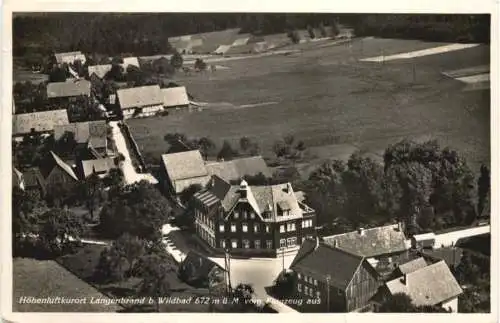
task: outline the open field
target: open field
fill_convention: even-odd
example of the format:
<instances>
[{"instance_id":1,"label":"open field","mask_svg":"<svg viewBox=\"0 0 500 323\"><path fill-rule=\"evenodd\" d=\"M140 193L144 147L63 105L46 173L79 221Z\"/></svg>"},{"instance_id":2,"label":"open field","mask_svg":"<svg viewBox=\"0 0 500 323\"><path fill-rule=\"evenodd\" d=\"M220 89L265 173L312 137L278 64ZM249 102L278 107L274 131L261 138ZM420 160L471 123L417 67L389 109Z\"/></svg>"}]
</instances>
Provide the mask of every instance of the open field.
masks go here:
<instances>
[{"instance_id":1,"label":"open field","mask_svg":"<svg viewBox=\"0 0 500 323\"><path fill-rule=\"evenodd\" d=\"M324 46L322 42L295 45L304 49L296 54L272 56L225 62L226 70L189 76L179 75L177 81L186 86L196 102L210 102L211 109L171 114L165 117L131 120L127 121L142 151L159 155L167 149L162 137L168 132L180 132L192 137L208 136L220 143L224 140L236 141L243 136L255 137L259 142L265 156L272 156L272 145L278 139L292 132L297 140L303 140L309 149L310 163L317 163L326 158L340 158L354 147L379 156L389 144L404 138L420 140L435 138L444 146L455 148L467 158L474 171L483 163L490 163L489 91L462 91L465 85L461 82L444 76L444 72L481 65L489 64L489 46L480 46L441 54L398 60L383 63L360 62L359 59L377 56L382 52L386 55L437 47L445 44L406 40L380 39L355 40L351 45ZM321 147L328 151L341 151L333 154L324 153ZM340 145L338 150L333 145Z\"/></svg>"},{"instance_id":2,"label":"open field","mask_svg":"<svg viewBox=\"0 0 500 323\"><path fill-rule=\"evenodd\" d=\"M15 258L13 261L13 311L24 312L115 312L122 308L116 305L94 304L89 304L91 298L102 299L107 298L96 289L86 283L65 269L56 262L51 260L45 260L43 261L25 258ZM23 304L18 301L22 296L40 298L53 297L64 297L67 299L86 299L87 304Z\"/></svg>"}]
</instances>

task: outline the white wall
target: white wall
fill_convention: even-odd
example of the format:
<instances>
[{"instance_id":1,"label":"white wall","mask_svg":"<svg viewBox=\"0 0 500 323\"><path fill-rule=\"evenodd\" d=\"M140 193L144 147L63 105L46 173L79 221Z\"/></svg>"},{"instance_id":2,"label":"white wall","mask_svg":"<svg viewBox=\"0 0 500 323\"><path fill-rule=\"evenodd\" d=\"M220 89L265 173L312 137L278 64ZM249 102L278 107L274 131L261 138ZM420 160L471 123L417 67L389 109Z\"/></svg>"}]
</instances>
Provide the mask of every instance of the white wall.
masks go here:
<instances>
[{"instance_id":1,"label":"white wall","mask_svg":"<svg viewBox=\"0 0 500 323\"><path fill-rule=\"evenodd\" d=\"M453 313L457 313L458 311L458 298L453 298L455 299L449 300L449 301L442 304L442 307L446 309L447 311L450 307Z\"/></svg>"},{"instance_id":2,"label":"white wall","mask_svg":"<svg viewBox=\"0 0 500 323\"><path fill-rule=\"evenodd\" d=\"M441 234L436 234L435 248L448 247L456 244L457 241L462 238L472 237L475 236L490 233L490 226L488 225L486 226L481 226L455 231L450 232Z\"/></svg>"}]
</instances>

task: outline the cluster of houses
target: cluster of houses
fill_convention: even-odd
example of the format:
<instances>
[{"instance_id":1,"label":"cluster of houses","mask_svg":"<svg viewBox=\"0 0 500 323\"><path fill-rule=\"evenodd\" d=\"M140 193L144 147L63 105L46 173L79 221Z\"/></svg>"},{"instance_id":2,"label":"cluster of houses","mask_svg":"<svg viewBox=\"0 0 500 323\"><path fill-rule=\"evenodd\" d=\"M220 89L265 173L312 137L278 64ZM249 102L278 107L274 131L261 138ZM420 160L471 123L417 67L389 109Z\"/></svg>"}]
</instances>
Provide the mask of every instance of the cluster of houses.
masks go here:
<instances>
[{"instance_id":1,"label":"cluster of houses","mask_svg":"<svg viewBox=\"0 0 500 323\"><path fill-rule=\"evenodd\" d=\"M447 310L457 311L458 297L463 291L451 272L461 261L462 250L452 245L439 245L436 236L432 234L417 235L409 239L405 236L403 224L399 223L322 237L317 235L315 211L305 203L304 193L295 191L290 183L252 186L242 179L244 175L271 174L261 156L235 159L230 161L206 162L198 150L162 155L165 188L175 197L194 183L204 188L194 194L191 203L196 234L202 244L215 255L222 255L229 251L231 255L251 257L281 257L296 251L296 255L289 268L296 278L295 297L321 300L296 309L300 311L313 312L337 312L370 311L392 295L402 293L410 296L415 306L441 306ZM203 260L203 256L192 253L185 261L193 268L205 268L205 278L213 271L221 275L221 267Z\"/></svg>"}]
</instances>

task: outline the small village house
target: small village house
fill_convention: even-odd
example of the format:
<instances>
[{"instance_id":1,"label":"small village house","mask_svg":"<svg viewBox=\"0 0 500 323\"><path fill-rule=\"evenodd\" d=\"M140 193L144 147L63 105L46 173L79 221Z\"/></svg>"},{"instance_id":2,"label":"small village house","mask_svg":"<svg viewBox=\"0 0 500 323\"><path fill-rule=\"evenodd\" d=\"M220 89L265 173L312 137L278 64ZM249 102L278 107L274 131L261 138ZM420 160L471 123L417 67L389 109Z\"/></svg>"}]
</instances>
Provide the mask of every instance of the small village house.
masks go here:
<instances>
[{"instance_id":1,"label":"small village house","mask_svg":"<svg viewBox=\"0 0 500 323\"><path fill-rule=\"evenodd\" d=\"M102 65L98 65L88 66L88 72L89 78L92 78L92 75L94 75L99 79L101 80L104 79L108 72L111 70L112 66L111 64L104 64Z\"/></svg>"},{"instance_id":2,"label":"small village house","mask_svg":"<svg viewBox=\"0 0 500 323\"><path fill-rule=\"evenodd\" d=\"M75 52L71 52L55 53L54 56L55 60L58 65L69 64L73 64L75 61L80 60L82 64L82 65L86 63L86 56L80 51L73 51Z\"/></svg>"},{"instance_id":3,"label":"small village house","mask_svg":"<svg viewBox=\"0 0 500 323\"><path fill-rule=\"evenodd\" d=\"M47 193L58 191L62 188L68 189L69 190L74 188L78 181L78 178L73 168L62 160L61 158L51 151L48 157L44 163L41 169L42 174L44 178L45 186Z\"/></svg>"},{"instance_id":4,"label":"small village house","mask_svg":"<svg viewBox=\"0 0 500 323\"><path fill-rule=\"evenodd\" d=\"M95 150L98 154L98 156L104 157L113 154L108 148L107 133L107 128L106 121L102 120L97 121L79 122L56 126L54 128L54 138L56 141L61 139L61 138L69 133L71 133L78 146L85 146L84 148Z\"/></svg>"},{"instance_id":5,"label":"small village house","mask_svg":"<svg viewBox=\"0 0 500 323\"><path fill-rule=\"evenodd\" d=\"M434 233L430 232L432 233L428 233L413 235L411 238L411 244L413 249L433 249L434 247L436 238Z\"/></svg>"},{"instance_id":6,"label":"small village house","mask_svg":"<svg viewBox=\"0 0 500 323\"><path fill-rule=\"evenodd\" d=\"M178 271L178 274L181 279L192 286L203 287L205 288L224 285L225 279L225 270L220 266L208 258L195 251L190 250L180 264Z\"/></svg>"},{"instance_id":7,"label":"small village house","mask_svg":"<svg viewBox=\"0 0 500 323\"><path fill-rule=\"evenodd\" d=\"M47 97L52 104L62 104L73 103L77 102L78 98L90 97L91 93L91 83L86 80L81 79L79 80L68 80L64 82L52 82L47 84Z\"/></svg>"},{"instance_id":8,"label":"small village house","mask_svg":"<svg viewBox=\"0 0 500 323\"><path fill-rule=\"evenodd\" d=\"M162 171L164 179L164 188L174 195L178 195L185 189L194 184L205 186L213 175L217 176L228 182L240 181L245 176L253 176L261 174L267 177L271 177L272 173L261 156L256 156L234 159L229 161L211 162L205 162L199 150L191 150L189 151L179 152L162 155Z\"/></svg>"},{"instance_id":9,"label":"small village house","mask_svg":"<svg viewBox=\"0 0 500 323\"><path fill-rule=\"evenodd\" d=\"M101 159L82 160L79 165L78 172L83 180L84 179L89 177L95 173L99 178L103 178L109 175L110 170L118 168L118 167L113 158L99 158Z\"/></svg>"},{"instance_id":10,"label":"small village house","mask_svg":"<svg viewBox=\"0 0 500 323\"><path fill-rule=\"evenodd\" d=\"M173 108L182 108L189 107L189 100L187 92L185 87L181 86L182 87L175 87L165 88L161 89L163 97L163 106L168 109Z\"/></svg>"},{"instance_id":11,"label":"small village house","mask_svg":"<svg viewBox=\"0 0 500 323\"><path fill-rule=\"evenodd\" d=\"M249 186L244 180L238 185L233 185L214 175L208 189L195 193L192 203L194 210L196 233L215 253L223 253L228 247L232 254L251 256L275 257L282 254L296 251L304 239L313 236L316 219L315 211L305 204L298 201L290 183L261 186Z\"/></svg>"},{"instance_id":12,"label":"small village house","mask_svg":"<svg viewBox=\"0 0 500 323\"><path fill-rule=\"evenodd\" d=\"M147 86L144 86L117 90L117 100L124 119L135 117L140 117L151 116L163 110L163 96L160 87L157 85L151 85Z\"/></svg>"},{"instance_id":13,"label":"small village house","mask_svg":"<svg viewBox=\"0 0 500 323\"><path fill-rule=\"evenodd\" d=\"M415 271L422 268L426 267L428 264L424 257L418 257L418 258L410 260L410 261L399 264L397 267L391 275L391 279L393 279Z\"/></svg>"},{"instance_id":14,"label":"small village house","mask_svg":"<svg viewBox=\"0 0 500 323\"><path fill-rule=\"evenodd\" d=\"M389 297L398 293L403 293L409 296L415 306L441 306L445 309L456 313L458 309L458 298L463 292L460 286L444 261L439 262L408 272L397 278L385 283L385 292Z\"/></svg>"},{"instance_id":15,"label":"small village house","mask_svg":"<svg viewBox=\"0 0 500 323\"><path fill-rule=\"evenodd\" d=\"M210 180L209 174L205 166L201 153L197 150L192 150L184 152L167 154L162 155L162 160L163 186L165 190L175 196L179 195L184 190L190 186L196 184L204 187Z\"/></svg>"},{"instance_id":16,"label":"small village house","mask_svg":"<svg viewBox=\"0 0 500 323\"><path fill-rule=\"evenodd\" d=\"M13 123L12 134L16 141L22 141L23 137L27 135L34 134L50 135L54 130L55 127L59 125L65 125L69 124L68 115L65 109L54 110L13 115Z\"/></svg>"},{"instance_id":17,"label":"small village house","mask_svg":"<svg viewBox=\"0 0 500 323\"><path fill-rule=\"evenodd\" d=\"M316 239L306 239L289 267L297 276L296 297L304 299L317 300L296 308L299 312L347 312L358 311L368 306L381 285L378 274L363 256L357 255L324 243Z\"/></svg>"},{"instance_id":18,"label":"small village house","mask_svg":"<svg viewBox=\"0 0 500 323\"><path fill-rule=\"evenodd\" d=\"M23 173L24 189L27 191L38 191L41 197L45 196L46 192L46 185L45 180L39 168L37 167L31 167L33 168L26 169Z\"/></svg>"},{"instance_id":19,"label":"small village house","mask_svg":"<svg viewBox=\"0 0 500 323\"><path fill-rule=\"evenodd\" d=\"M408 249L404 232L403 232L401 223L377 227L367 229L361 228L357 230L345 233L323 237L325 243L352 253L361 256L366 257L369 263L381 273L385 272L390 273L393 269L395 264L397 264L399 256L405 253Z\"/></svg>"}]
</instances>

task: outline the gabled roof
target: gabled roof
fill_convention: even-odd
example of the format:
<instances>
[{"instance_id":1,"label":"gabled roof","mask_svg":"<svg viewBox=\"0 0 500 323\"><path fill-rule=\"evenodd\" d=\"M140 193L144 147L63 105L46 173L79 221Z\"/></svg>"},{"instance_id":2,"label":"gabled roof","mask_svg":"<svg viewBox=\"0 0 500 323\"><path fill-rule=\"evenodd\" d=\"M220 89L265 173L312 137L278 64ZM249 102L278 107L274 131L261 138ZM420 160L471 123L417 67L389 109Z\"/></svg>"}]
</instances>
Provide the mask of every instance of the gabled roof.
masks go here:
<instances>
[{"instance_id":1,"label":"gabled roof","mask_svg":"<svg viewBox=\"0 0 500 323\"><path fill-rule=\"evenodd\" d=\"M330 276L330 285L342 290L345 290L349 285L359 267L361 266L363 261L365 261L363 257L352 254L340 249L329 246L320 242L316 248L316 241L312 239L306 239L303 243L292 263L290 269L310 276L325 283L327 274Z\"/></svg>"},{"instance_id":2,"label":"gabled roof","mask_svg":"<svg viewBox=\"0 0 500 323\"><path fill-rule=\"evenodd\" d=\"M157 85L150 85L148 86L144 86L117 90L117 95L120 105L122 109L141 107L146 106L159 105L163 105L163 96L160 87Z\"/></svg>"},{"instance_id":3,"label":"gabled roof","mask_svg":"<svg viewBox=\"0 0 500 323\"><path fill-rule=\"evenodd\" d=\"M80 79L78 80L68 80L64 82L53 82L47 84L47 97L50 98L66 97L79 96L83 95L84 96L90 96L91 87L91 83L86 80Z\"/></svg>"},{"instance_id":4,"label":"gabled roof","mask_svg":"<svg viewBox=\"0 0 500 323\"><path fill-rule=\"evenodd\" d=\"M216 175L221 178L227 181L232 181L239 180L245 176L245 175L254 176L261 173L267 177L270 177L272 174L264 160L261 156L253 156L255 157L240 158L221 162L207 163L206 167L210 175Z\"/></svg>"},{"instance_id":5,"label":"gabled roof","mask_svg":"<svg viewBox=\"0 0 500 323\"><path fill-rule=\"evenodd\" d=\"M412 300L414 305L419 306L436 305L454 298L460 295L463 291L444 261L441 261L417 270L407 274L403 277L392 280L385 284L391 294L402 293L407 294Z\"/></svg>"},{"instance_id":6,"label":"gabled roof","mask_svg":"<svg viewBox=\"0 0 500 323\"><path fill-rule=\"evenodd\" d=\"M400 265L399 266L399 271L403 274L407 274L415 271L425 267L427 266L427 263L423 257L422 257L415 259Z\"/></svg>"},{"instance_id":7,"label":"gabled roof","mask_svg":"<svg viewBox=\"0 0 500 323\"><path fill-rule=\"evenodd\" d=\"M106 130L106 121L102 120L97 121L78 122L65 125L55 126L54 129L54 139L59 140L65 133L69 132L74 134L74 138L79 144L88 142L92 137L94 143L99 147L102 146L102 140L99 140L101 137L104 141L104 147L105 145L107 135Z\"/></svg>"},{"instance_id":8,"label":"gabled roof","mask_svg":"<svg viewBox=\"0 0 500 323\"><path fill-rule=\"evenodd\" d=\"M97 173L106 173L110 171L112 169L116 168L113 158L100 158L102 159L86 160L82 161L82 166L83 176L86 178L93 174L94 172Z\"/></svg>"},{"instance_id":9,"label":"gabled roof","mask_svg":"<svg viewBox=\"0 0 500 323\"><path fill-rule=\"evenodd\" d=\"M204 161L199 151L197 150L193 150L189 151L162 155L162 160L167 171L171 181L196 177L207 176L208 173L205 167Z\"/></svg>"},{"instance_id":10,"label":"gabled roof","mask_svg":"<svg viewBox=\"0 0 500 323\"><path fill-rule=\"evenodd\" d=\"M45 181L43 176L39 168L38 167L34 167L29 169L28 169L23 173L24 183L25 188L35 188L39 187L43 189L45 186Z\"/></svg>"},{"instance_id":11,"label":"gabled roof","mask_svg":"<svg viewBox=\"0 0 500 323\"><path fill-rule=\"evenodd\" d=\"M397 224L366 229L362 230L362 234L360 231L354 231L346 233L324 237L325 243L337 246L337 247L353 253L367 257L374 257L386 254L401 252L406 250L405 237L404 232L399 229Z\"/></svg>"},{"instance_id":12,"label":"gabled roof","mask_svg":"<svg viewBox=\"0 0 500 323\"><path fill-rule=\"evenodd\" d=\"M161 89L162 94L163 98L163 106L166 107L173 107L189 105L189 99L186 90L187 89L183 86L179 87L177 87L165 88Z\"/></svg>"},{"instance_id":13,"label":"gabled roof","mask_svg":"<svg viewBox=\"0 0 500 323\"><path fill-rule=\"evenodd\" d=\"M73 178L74 180L78 180L78 179L72 168L61 159L52 151L50 151L50 153L56 165Z\"/></svg>"},{"instance_id":14,"label":"gabled roof","mask_svg":"<svg viewBox=\"0 0 500 323\"><path fill-rule=\"evenodd\" d=\"M241 185L230 185L217 176L212 176L212 183L208 189L194 194L196 198L208 208L220 202L225 211L229 212L234 206L243 196L243 191L247 191L244 200L250 204L256 213L264 222L279 222L303 217L303 211L300 207L294 193L290 183L274 185L258 186L247 186L246 182L242 181ZM280 205L290 211L288 215L282 215L278 216Z\"/></svg>"},{"instance_id":15,"label":"gabled roof","mask_svg":"<svg viewBox=\"0 0 500 323\"><path fill-rule=\"evenodd\" d=\"M65 109L55 110L22 114L13 115L13 127L12 131L14 135L27 134L31 132L31 129L33 129L37 132L43 132L50 131L54 130L54 127L58 125L64 125L69 124L68 115Z\"/></svg>"},{"instance_id":16,"label":"gabled roof","mask_svg":"<svg viewBox=\"0 0 500 323\"><path fill-rule=\"evenodd\" d=\"M111 70L112 66L111 64L107 64L103 65L97 65L89 66L88 69L88 73L90 77L93 73L94 74L101 79L103 79L110 70Z\"/></svg>"}]
</instances>

